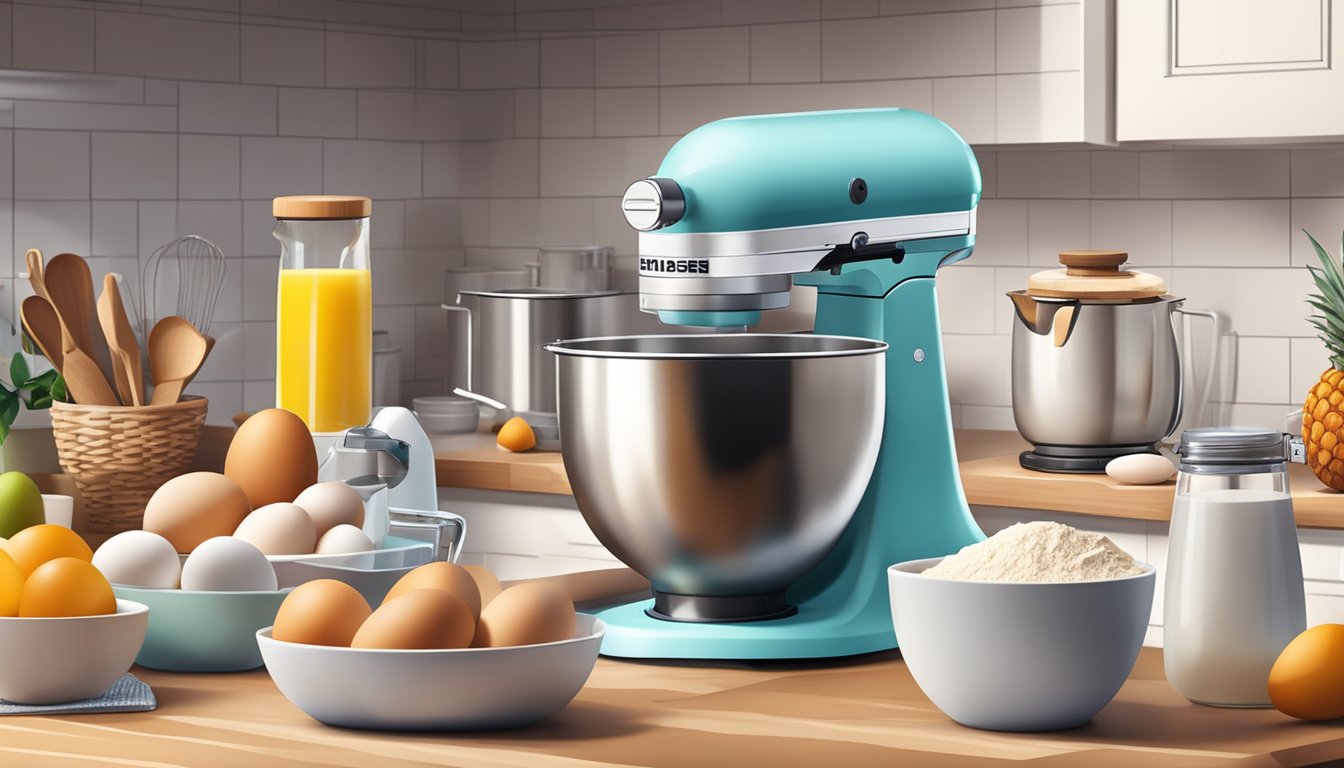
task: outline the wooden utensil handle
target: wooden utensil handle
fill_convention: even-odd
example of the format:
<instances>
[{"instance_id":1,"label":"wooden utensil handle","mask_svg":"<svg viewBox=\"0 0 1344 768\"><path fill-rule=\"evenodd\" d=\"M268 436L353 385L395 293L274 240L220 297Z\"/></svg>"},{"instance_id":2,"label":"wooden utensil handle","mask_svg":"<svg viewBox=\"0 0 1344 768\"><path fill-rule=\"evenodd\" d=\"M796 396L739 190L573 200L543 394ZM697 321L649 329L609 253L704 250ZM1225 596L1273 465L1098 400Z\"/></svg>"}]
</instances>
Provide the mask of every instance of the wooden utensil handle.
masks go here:
<instances>
[{"instance_id":1,"label":"wooden utensil handle","mask_svg":"<svg viewBox=\"0 0 1344 768\"><path fill-rule=\"evenodd\" d=\"M1072 250L1059 253L1059 260L1066 268L1067 274L1071 276L1103 276L1116 275L1120 273L1120 267L1127 259L1127 252L1103 250Z\"/></svg>"}]
</instances>

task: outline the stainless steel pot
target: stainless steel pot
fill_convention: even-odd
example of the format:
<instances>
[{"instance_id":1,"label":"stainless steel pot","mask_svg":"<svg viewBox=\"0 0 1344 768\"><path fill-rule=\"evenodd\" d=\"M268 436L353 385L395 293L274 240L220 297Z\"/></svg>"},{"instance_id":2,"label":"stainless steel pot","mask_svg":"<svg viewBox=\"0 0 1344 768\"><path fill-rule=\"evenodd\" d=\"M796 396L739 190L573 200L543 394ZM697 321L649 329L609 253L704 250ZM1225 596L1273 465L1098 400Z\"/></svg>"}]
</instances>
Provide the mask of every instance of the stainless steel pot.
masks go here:
<instances>
[{"instance_id":1,"label":"stainless steel pot","mask_svg":"<svg viewBox=\"0 0 1344 768\"><path fill-rule=\"evenodd\" d=\"M556 358L544 350L545 344L564 339L598 336L619 332L626 303L618 291L558 291L540 288L521 288L505 290L460 291L457 306L444 305L444 309L466 313L468 317L468 389L503 403L515 411L554 413L556 409Z\"/></svg>"},{"instance_id":2,"label":"stainless steel pot","mask_svg":"<svg viewBox=\"0 0 1344 768\"><path fill-rule=\"evenodd\" d=\"M620 559L652 582L656 617L693 621L741 621L789 615L783 591L824 559L848 524L863 494L875 464L885 408L885 343L864 339L804 334L723 334L634 336L566 341L547 347L558 356L561 440L565 466L580 511L600 541Z\"/></svg>"},{"instance_id":3,"label":"stainless steel pot","mask_svg":"<svg viewBox=\"0 0 1344 768\"><path fill-rule=\"evenodd\" d=\"M1182 414L1183 372L1176 330L1177 315L1200 316L1219 322L1216 313L1182 309L1183 299L1167 295L1129 301L1088 301L1077 299L1031 297L1024 291L1009 292L1016 312L1012 344L1012 399L1014 419L1020 433L1035 446L1034 454L1049 466L1032 466L1024 453L1023 466L1058 471L1103 471L1106 459L1129 453L1149 451L1176 428ZM1213 344L1209 371L1215 370L1218 345Z\"/></svg>"}]
</instances>

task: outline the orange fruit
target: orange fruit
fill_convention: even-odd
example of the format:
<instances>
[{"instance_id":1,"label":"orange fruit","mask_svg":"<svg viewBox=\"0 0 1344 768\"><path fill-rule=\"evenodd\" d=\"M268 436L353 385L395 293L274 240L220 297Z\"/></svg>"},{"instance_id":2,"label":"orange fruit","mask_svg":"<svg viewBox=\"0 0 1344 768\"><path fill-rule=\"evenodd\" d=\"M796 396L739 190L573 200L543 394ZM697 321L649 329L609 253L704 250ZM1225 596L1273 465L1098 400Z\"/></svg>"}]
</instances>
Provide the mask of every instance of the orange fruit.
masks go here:
<instances>
[{"instance_id":1,"label":"orange fruit","mask_svg":"<svg viewBox=\"0 0 1344 768\"><path fill-rule=\"evenodd\" d=\"M69 617L113 614L116 610L116 600L109 582L91 563L75 557L60 557L39 565L24 582L19 608L19 617Z\"/></svg>"},{"instance_id":2,"label":"orange fruit","mask_svg":"<svg viewBox=\"0 0 1344 768\"><path fill-rule=\"evenodd\" d=\"M536 439L534 431L528 422L522 418L514 416L507 421L500 429L497 435L497 445L502 449L514 452L518 452L530 450L536 446Z\"/></svg>"},{"instance_id":3,"label":"orange fruit","mask_svg":"<svg viewBox=\"0 0 1344 768\"><path fill-rule=\"evenodd\" d=\"M62 526L50 524L43 524L27 528L12 536L6 545L7 550L19 567L25 578L29 577L38 566L53 559L69 557L91 562L93 554L91 549L78 534Z\"/></svg>"}]
</instances>

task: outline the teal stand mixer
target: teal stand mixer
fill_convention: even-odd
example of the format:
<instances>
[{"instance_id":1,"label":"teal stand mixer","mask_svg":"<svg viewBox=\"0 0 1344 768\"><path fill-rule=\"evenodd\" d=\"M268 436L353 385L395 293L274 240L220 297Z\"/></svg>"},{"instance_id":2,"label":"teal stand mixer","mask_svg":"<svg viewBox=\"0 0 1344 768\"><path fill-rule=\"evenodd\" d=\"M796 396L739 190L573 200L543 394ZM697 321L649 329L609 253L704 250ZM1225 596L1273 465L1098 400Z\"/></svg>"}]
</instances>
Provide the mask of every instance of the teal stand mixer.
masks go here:
<instances>
[{"instance_id":1,"label":"teal stand mixer","mask_svg":"<svg viewBox=\"0 0 1344 768\"><path fill-rule=\"evenodd\" d=\"M902 109L871 109L756 116L719 120L690 132L669 151L656 176L632 183L621 204L629 223L639 231L640 309L657 313L664 323L739 330L758 321L762 310L785 307L793 283L817 288L815 334L885 341L885 412L875 464L860 502L827 555L784 593L785 609L764 615L676 614L679 597L659 593L660 581L649 573L657 599L616 606L597 613L607 626L602 653L622 658L789 659L845 656L895 648L886 571L895 562L950 554L984 537L968 510L957 468L935 291L935 271L969 256L975 243L975 214L981 191L979 168L970 147L950 127L930 115ZM563 449L579 507L598 535L619 556L624 549L586 509L595 493L578 474L578 446L566 442ZM562 442L569 433L563 390L575 382L560 375ZM821 401L805 407L844 409L846 403Z\"/></svg>"}]
</instances>

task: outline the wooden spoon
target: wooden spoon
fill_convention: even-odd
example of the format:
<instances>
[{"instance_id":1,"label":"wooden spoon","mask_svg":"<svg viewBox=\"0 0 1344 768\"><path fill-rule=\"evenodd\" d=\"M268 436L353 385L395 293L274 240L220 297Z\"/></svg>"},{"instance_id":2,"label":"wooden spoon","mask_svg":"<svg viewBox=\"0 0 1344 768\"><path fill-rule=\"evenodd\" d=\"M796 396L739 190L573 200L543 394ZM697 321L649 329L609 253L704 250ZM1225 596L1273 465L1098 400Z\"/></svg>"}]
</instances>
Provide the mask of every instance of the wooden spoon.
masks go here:
<instances>
[{"instance_id":1,"label":"wooden spoon","mask_svg":"<svg viewBox=\"0 0 1344 768\"><path fill-rule=\"evenodd\" d=\"M75 402L90 405L118 405L119 401L96 363L86 352L75 345L68 328L61 320L59 314L47 300L37 296L25 298L21 308L21 314L24 325L53 363L57 365ZM58 364L52 350L61 349L60 360Z\"/></svg>"},{"instance_id":2,"label":"wooden spoon","mask_svg":"<svg viewBox=\"0 0 1344 768\"><path fill-rule=\"evenodd\" d=\"M104 291L97 304L99 320L111 354L117 392L124 405L143 406L143 380L140 362L140 349L123 303L115 274L110 273L104 276Z\"/></svg>"},{"instance_id":3,"label":"wooden spoon","mask_svg":"<svg viewBox=\"0 0 1344 768\"><path fill-rule=\"evenodd\" d=\"M61 371L63 364L62 335L59 319L49 302L40 296L26 297L21 306L21 316L22 322L29 335L56 369Z\"/></svg>"},{"instance_id":4,"label":"wooden spoon","mask_svg":"<svg viewBox=\"0 0 1344 768\"><path fill-rule=\"evenodd\" d=\"M45 268L43 280L49 299L79 347L95 361L107 380L113 380L111 357L104 337L97 325L92 277L87 262L80 256L69 253L62 253L52 258Z\"/></svg>"},{"instance_id":5,"label":"wooden spoon","mask_svg":"<svg viewBox=\"0 0 1344 768\"><path fill-rule=\"evenodd\" d=\"M177 402L188 380L195 375L208 355L209 342L190 322L179 316L168 316L158 321L151 330L148 342L151 374L155 385L150 405L164 405Z\"/></svg>"},{"instance_id":6,"label":"wooden spoon","mask_svg":"<svg viewBox=\"0 0 1344 768\"><path fill-rule=\"evenodd\" d=\"M28 250L25 257L28 270L30 284L34 290L34 294L45 299L48 295L45 285L43 255L39 249L34 248Z\"/></svg>"}]
</instances>

